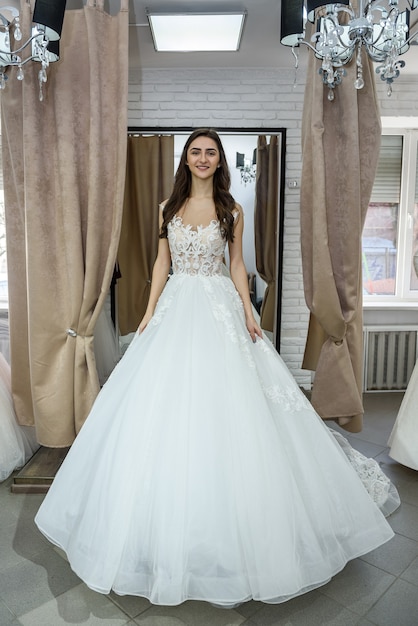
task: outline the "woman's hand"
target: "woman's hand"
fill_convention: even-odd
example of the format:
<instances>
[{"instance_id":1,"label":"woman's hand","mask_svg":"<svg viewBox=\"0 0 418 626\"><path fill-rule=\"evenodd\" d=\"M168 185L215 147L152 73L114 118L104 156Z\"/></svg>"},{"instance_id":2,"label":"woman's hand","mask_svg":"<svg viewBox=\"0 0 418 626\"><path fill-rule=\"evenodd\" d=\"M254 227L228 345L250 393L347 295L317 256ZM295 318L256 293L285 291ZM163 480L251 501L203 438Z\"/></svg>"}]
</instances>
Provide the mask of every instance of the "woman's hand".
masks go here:
<instances>
[{"instance_id":1,"label":"woman's hand","mask_svg":"<svg viewBox=\"0 0 418 626\"><path fill-rule=\"evenodd\" d=\"M253 316L246 318L246 324L247 328L252 340L255 344L257 336L261 338L262 338L262 331L261 329L255 320Z\"/></svg>"},{"instance_id":2,"label":"woman's hand","mask_svg":"<svg viewBox=\"0 0 418 626\"><path fill-rule=\"evenodd\" d=\"M145 313L145 314L141 321L137 330L137 334L141 334L145 329L152 318L153 315L150 313Z\"/></svg>"}]
</instances>

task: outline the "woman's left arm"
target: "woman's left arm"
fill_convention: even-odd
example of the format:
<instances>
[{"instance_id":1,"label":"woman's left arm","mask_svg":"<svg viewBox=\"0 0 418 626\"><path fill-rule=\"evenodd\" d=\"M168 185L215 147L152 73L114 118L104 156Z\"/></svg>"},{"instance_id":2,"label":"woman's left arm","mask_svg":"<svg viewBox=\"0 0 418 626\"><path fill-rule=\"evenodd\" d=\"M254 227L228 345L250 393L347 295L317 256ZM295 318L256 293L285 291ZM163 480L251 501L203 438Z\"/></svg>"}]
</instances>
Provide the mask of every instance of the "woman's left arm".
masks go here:
<instances>
[{"instance_id":1,"label":"woman's left arm","mask_svg":"<svg viewBox=\"0 0 418 626\"><path fill-rule=\"evenodd\" d=\"M242 252L242 242L244 223L244 219L242 207L237 204L236 207L239 213L235 220L234 231L234 241L229 243L230 269L231 277L243 303L246 321L246 326L254 343L257 336L262 337L262 332L254 317L252 305L249 291L247 271L244 262Z\"/></svg>"}]
</instances>

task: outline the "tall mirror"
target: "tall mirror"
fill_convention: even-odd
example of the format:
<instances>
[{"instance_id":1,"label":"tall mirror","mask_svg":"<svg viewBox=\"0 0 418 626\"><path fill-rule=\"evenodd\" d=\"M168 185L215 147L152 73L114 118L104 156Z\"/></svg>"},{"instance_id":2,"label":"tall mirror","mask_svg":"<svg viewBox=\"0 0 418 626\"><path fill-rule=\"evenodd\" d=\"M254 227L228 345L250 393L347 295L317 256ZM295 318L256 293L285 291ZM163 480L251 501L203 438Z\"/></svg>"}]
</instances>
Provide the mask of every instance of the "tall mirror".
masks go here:
<instances>
[{"instance_id":1,"label":"tall mirror","mask_svg":"<svg viewBox=\"0 0 418 626\"><path fill-rule=\"evenodd\" d=\"M225 150L231 174L231 193L244 210L245 220L243 251L252 301L261 318L261 325L279 351L281 316L284 198L285 129L242 129L236 130L217 128ZM147 302L151 272L158 238L158 214L155 210L156 205L169 195L174 173L177 168L183 148L192 128L177 129L167 128L128 128L128 155L126 191L119 257L120 271L121 276L118 280L117 297L121 335L129 334L135 329Z\"/></svg>"}]
</instances>

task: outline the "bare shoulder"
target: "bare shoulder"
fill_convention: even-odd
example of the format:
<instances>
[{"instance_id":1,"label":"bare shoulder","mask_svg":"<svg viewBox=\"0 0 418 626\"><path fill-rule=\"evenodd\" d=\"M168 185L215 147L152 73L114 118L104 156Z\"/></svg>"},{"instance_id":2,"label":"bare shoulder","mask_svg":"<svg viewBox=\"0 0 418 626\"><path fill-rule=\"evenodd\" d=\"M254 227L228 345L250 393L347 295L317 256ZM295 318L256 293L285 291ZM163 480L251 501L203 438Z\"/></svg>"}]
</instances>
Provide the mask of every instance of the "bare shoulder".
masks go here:
<instances>
[{"instance_id":1,"label":"bare shoulder","mask_svg":"<svg viewBox=\"0 0 418 626\"><path fill-rule=\"evenodd\" d=\"M234 220L237 224L238 221L242 221L244 217L244 212L242 207L239 203L235 203L235 208L234 206L233 213Z\"/></svg>"}]
</instances>

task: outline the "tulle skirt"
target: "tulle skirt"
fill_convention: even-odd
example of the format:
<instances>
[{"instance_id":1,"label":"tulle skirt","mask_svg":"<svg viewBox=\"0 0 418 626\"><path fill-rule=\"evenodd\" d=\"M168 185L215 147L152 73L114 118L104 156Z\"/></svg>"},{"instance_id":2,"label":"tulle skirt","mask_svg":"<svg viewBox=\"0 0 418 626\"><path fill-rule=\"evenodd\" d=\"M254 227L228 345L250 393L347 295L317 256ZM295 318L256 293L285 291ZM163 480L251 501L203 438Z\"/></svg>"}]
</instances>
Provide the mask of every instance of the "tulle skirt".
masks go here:
<instances>
[{"instance_id":1,"label":"tulle skirt","mask_svg":"<svg viewBox=\"0 0 418 626\"><path fill-rule=\"evenodd\" d=\"M251 599L279 603L325 583L350 560L383 544L394 534L333 435L313 410L268 339L252 342L246 329L241 301L230 278L176 275L169 280L150 323L141 335L137 335L100 393L89 416L56 477L35 519L39 529L54 543L66 551L72 569L95 591L145 596L154 604L175 605L189 599L204 600L226 606Z\"/></svg>"},{"instance_id":2,"label":"tulle skirt","mask_svg":"<svg viewBox=\"0 0 418 626\"><path fill-rule=\"evenodd\" d=\"M16 418L11 392L10 367L3 355L0 352L0 482L5 480L15 470L21 468L39 447L36 438L35 429L31 427L19 425Z\"/></svg>"},{"instance_id":3,"label":"tulle skirt","mask_svg":"<svg viewBox=\"0 0 418 626\"><path fill-rule=\"evenodd\" d=\"M394 427L389 438L388 444L390 447L389 455L402 464L414 470L418 470L418 367L416 363L401 404Z\"/></svg>"}]
</instances>

